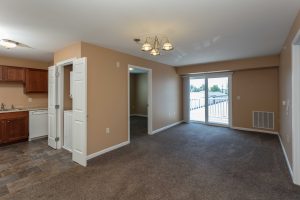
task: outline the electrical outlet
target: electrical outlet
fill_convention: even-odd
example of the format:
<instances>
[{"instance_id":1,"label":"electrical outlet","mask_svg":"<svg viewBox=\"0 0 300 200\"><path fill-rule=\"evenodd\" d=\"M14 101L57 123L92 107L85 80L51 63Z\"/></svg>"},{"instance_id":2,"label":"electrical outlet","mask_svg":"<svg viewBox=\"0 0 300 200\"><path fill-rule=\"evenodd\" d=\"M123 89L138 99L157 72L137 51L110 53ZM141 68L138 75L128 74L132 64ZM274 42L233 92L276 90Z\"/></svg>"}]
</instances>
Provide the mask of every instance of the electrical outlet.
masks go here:
<instances>
[{"instance_id":1,"label":"electrical outlet","mask_svg":"<svg viewBox=\"0 0 300 200\"><path fill-rule=\"evenodd\" d=\"M28 98L28 102L31 103L32 102L32 98Z\"/></svg>"},{"instance_id":2,"label":"electrical outlet","mask_svg":"<svg viewBox=\"0 0 300 200\"><path fill-rule=\"evenodd\" d=\"M106 128L106 133L109 134L110 132L110 128Z\"/></svg>"}]
</instances>

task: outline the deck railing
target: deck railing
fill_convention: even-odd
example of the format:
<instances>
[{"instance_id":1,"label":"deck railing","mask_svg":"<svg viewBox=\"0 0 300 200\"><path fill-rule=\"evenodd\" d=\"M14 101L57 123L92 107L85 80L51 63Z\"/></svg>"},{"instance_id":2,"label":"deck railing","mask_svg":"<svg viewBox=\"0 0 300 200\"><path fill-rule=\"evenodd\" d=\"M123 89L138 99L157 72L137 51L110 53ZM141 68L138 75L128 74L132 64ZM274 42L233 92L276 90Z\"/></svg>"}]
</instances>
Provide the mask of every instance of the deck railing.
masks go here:
<instances>
[{"instance_id":1,"label":"deck railing","mask_svg":"<svg viewBox=\"0 0 300 200\"><path fill-rule=\"evenodd\" d=\"M215 96L217 97L212 96L208 98L208 114L210 118L223 118L221 119L227 120L228 118L228 103L229 103L227 94L223 96ZM201 98L191 98L190 101L190 111L196 112L197 111L201 112L205 112L205 98L203 97L199 97Z\"/></svg>"}]
</instances>

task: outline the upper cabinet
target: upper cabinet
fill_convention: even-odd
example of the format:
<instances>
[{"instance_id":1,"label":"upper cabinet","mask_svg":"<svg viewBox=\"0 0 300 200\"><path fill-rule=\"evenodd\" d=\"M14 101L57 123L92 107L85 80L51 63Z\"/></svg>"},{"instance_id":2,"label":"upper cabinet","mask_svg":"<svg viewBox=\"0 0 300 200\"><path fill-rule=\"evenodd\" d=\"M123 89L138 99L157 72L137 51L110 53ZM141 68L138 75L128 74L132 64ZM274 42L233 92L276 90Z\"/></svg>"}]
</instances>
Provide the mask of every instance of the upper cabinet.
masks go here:
<instances>
[{"instance_id":1,"label":"upper cabinet","mask_svg":"<svg viewBox=\"0 0 300 200\"><path fill-rule=\"evenodd\" d=\"M25 80L25 72L24 68L16 67L12 67L0 66L0 79L1 81L16 82L24 82Z\"/></svg>"},{"instance_id":2,"label":"upper cabinet","mask_svg":"<svg viewBox=\"0 0 300 200\"><path fill-rule=\"evenodd\" d=\"M16 82L23 83L24 85L24 89L25 93L47 93L48 91L48 72L47 70L37 69L28 68L16 67L4 66L0 66L0 82Z\"/></svg>"},{"instance_id":3,"label":"upper cabinet","mask_svg":"<svg viewBox=\"0 0 300 200\"><path fill-rule=\"evenodd\" d=\"M26 68L25 71L25 93L47 93L48 91L48 71L46 70L36 69Z\"/></svg>"}]
</instances>

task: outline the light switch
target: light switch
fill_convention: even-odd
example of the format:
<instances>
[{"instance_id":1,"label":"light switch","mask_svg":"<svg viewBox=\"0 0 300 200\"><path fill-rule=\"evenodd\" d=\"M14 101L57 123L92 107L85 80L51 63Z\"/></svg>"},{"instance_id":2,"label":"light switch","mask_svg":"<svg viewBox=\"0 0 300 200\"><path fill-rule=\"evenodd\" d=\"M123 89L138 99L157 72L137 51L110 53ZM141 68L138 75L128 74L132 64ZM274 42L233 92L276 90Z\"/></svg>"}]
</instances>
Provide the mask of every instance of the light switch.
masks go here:
<instances>
[{"instance_id":1,"label":"light switch","mask_svg":"<svg viewBox=\"0 0 300 200\"><path fill-rule=\"evenodd\" d=\"M282 106L286 106L286 101L282 101Z\"/></svg>"},{"instance_id":2,"label":"light switch","mask_svg":"<svg viewBox=\"0 0 300 200\"><path fill-rule=\"evenodd\" d=\"M236 99L239 100L242 98L239 96L237 96Z\"/></svg>"},{"instance_id":3,"label":"light switch","mask_svg":"<svg viewBox=\"0 0 300 200\"><path fill-rule=\"evenodd\" d=\"M28 98L28 102L31 103L33 101L32 98Z\"/></svg>"}]
</instances>

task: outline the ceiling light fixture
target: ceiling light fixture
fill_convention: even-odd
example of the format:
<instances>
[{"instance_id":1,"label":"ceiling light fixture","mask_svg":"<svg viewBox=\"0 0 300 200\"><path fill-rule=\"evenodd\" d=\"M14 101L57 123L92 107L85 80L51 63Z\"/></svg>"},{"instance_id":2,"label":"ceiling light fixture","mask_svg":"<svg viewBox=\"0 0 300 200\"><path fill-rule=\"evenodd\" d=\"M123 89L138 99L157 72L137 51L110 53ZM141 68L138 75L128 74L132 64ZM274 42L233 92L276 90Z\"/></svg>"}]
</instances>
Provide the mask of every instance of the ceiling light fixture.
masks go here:
<instances>
[{"instance_id":1,"label":"ceiling light fixture","mask_svg":"<svg viewBox=\"0 0 300 200\"><path fill-rule=\"evenodd\" d=\"M174 48L172 44L170 42L168 38L164 36L159 38L156 34L154 37L150 37L148 36L142 40L145 41L141 46L141 50L149 53L154 56L160 55L160 50L169 51L173 50ZM140 38L136 38L133 40L137 43L140 43L141 39Z\"/></svg>"},{"instance_id":2,"label":"ceiling light fixture","mask_svg":"<svg viewBox=\"0 0 300 200\"><path fill-rule=\"evenodd\" d=\"M4 39L0 40L0 46L3 46L4 48L9 49L17 47L17 43L13 41Z\"/></svg>"}]
</instances>

